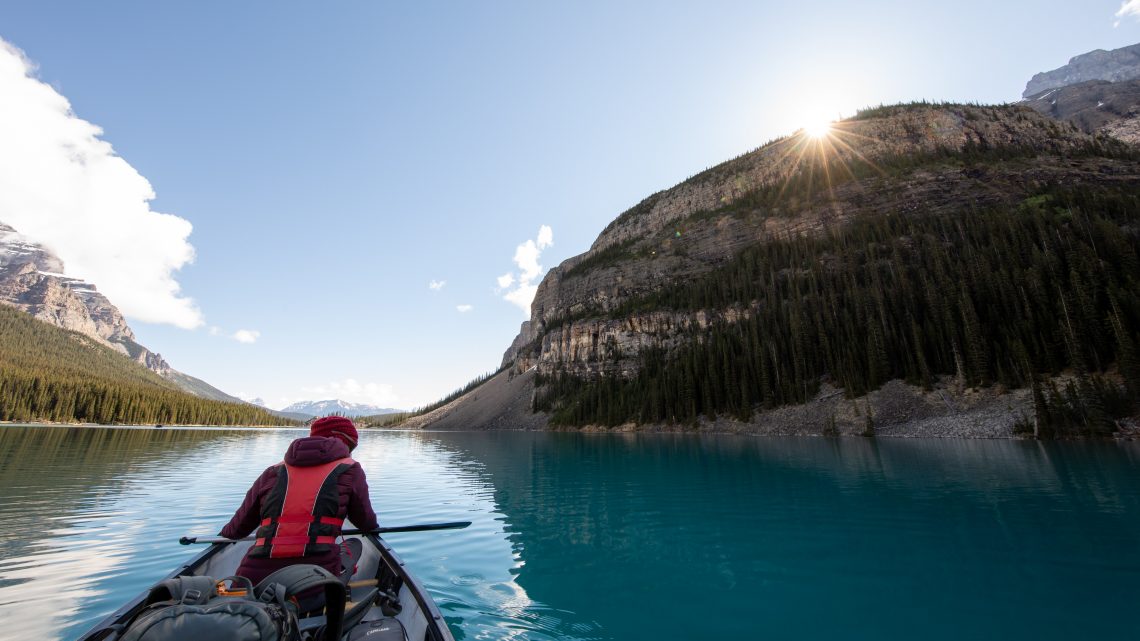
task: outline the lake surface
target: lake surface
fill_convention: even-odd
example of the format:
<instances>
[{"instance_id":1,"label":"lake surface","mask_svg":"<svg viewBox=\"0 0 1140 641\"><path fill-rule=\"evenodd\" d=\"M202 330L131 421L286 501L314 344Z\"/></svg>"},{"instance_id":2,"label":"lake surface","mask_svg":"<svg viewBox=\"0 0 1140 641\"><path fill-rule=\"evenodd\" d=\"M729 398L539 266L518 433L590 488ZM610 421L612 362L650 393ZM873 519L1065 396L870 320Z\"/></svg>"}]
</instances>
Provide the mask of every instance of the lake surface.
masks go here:
<instances>
[{"instance_id":1,"label":"lake surface","mask_svg":"<svg viewBox=\"0 0 1140 641\"><path fill-rule=\"evenodd\" d=\"M382 526L441 520L473 520L466 530L399 534L387 537L434 595L458 639L939 639L1136 639L1140 630L1140 445L1108 443L1043 444L1005 441L778 438L724 436L367 432L354 455L364 465ZM297 431L63 428L7 426L0 429L0 639L72 639L202 548L177 545L182 534L213 535L229 517L255 476L279 458Z\"/></svg>"}]
</instances>

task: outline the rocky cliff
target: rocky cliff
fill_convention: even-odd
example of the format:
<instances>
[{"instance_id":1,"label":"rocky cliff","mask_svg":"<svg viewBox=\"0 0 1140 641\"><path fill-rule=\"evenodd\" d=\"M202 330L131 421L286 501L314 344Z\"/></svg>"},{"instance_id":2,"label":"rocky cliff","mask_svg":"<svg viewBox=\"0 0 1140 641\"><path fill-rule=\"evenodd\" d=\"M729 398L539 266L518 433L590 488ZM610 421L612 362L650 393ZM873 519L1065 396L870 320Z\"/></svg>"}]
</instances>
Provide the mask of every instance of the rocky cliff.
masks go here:
<instances>
[{"instance_id":1,"label":"rocky cliff","mask_svg":"<svg viewBox=\"0 0 1140 641\"><path fill-rule=\"evenodd\" d=\"M1094 80L1072 85L1045 90L1026 99L1022 104L1053 118L1070 122L1086 133L1108 135L1133 144L1140 143L1140 79L1116 82Z\"/></svg>"},{"instance_id":2,"label":"rocky cliff","mask_svg":"<svg viewBox=\"0 0 1140 641\"><path fill-rule=\"evenodd\" d=\"M1073 57L1067 65L1051 71L1035 74L1027 84L1022 96L1027 99L1050 89L1072 85L1094 80L1117 82L1140 78L1140 43L1111 51L1097 50Z\"/></svg>"},{"instance_id":3,"label":"rocky cliff","mask_svg":"<svg viewBox=\"0 0 1140 641\"><path fill-rule=\"evenodd\" d=\"M222 401L242 402L200 380L173 369L161 356L138 343L133 332L120 312L94 285L65 275L63 263L47 249L33 242L8 225L0 223L0 302L19 309L44 322L89 336L123 354L196 396Z\"/></svg>"},{"instance_id":4,"label":"rocky cliff","mask_svg":"<svg viewBox=\"0 0 1140 641\"><path fill-rule=\"evenodd\" d=\"M1140 212L1140 50L1139 46L1077 56L1064 68L1033 77L1020 104L1001 106L911 104L865 110L816 139L803 132L779 139L646 198L611 222L587 251L550 270L538 287L529 318L503 356L503 373L450 404L408 422L410 427L535 429L550 425L647 430L700 422L704 429L779 434L859 434L1003 437L1034 415L1033 429L1073 429L1088 434L1126 433L1140 425L1138 417L1108 420L1103 407L1117 417L1134 415L1140 391L1140 359L1133 337L1140 326L1140 297L1119 293L1135 289ZM1087 312L1083 325L1071 313L1079 299ZM1124 386L1096 377L1105 372Z\"/></svg>"},{"instance_id":5,"label":"rocky cliff","mask_svg":"<svg viewBox=\"0 0 1140 641\"><path fill-rule=\"evenodd\" d=\"M1028 84L1023 96L1022 104L1055 119L1070 122L1085 133L1110 136L1132 144L1140 143L1140 44L1108 52L1098 50L1075 57L1068 65L1054 71L1037 74Z\"/></svg>"},{"instance_id":6,"label":"rocky cliff","mask_svg":"<svg viewBox=\"0 0 1140 641\"><path fill-rule=\"evenodd\" d=\"M707 282L711 273L741 259L742 252L801 238L834 239L855 222L903 217L952 219L970 212L1017 209L1039 198L1043 190L1071 184L1096 189L1140 184L1140 164L1126 144L1097 135L1061 116L1052 117L1025 106L930 105L925 103L871 109L836 125L828 136L816 139L802 132L773 142L654 194L616 218L584 254L568 259L548 273L538 288L530 316L503 357L504 373L459 400L410 423L412 427L541 427L547 420L525 408L559 406L545 401L561 392L549 384L563 376L578 381L645 381L646 354L664 354L666 360L713 339L713 329L742 325L781 302L709 296L734 302L711 307L660 304L672 291L691 290L691 282ZM1007 437L1029 397L1025 391L1003 396L1000 387L972 391L962 384L965 359L954 346L958 382L918 389L896 380L851 405L851 392L823 383L814 402L755 414L743 421L718 419L710 425L719 430L776 433L862 432L877 417L879 433ZM602 398L619 387L577 382L578 399ZM1124 92L1114 92L1117 109L1129 100ZM778 279L796 276L785 269L769 276ZM893 251L913 245L905 236ZM784 360L773 367L800 367ZM816 261L834 260L825 252ZM741 349L728 343L718 350Z\"/></svg>"}]
</instances>

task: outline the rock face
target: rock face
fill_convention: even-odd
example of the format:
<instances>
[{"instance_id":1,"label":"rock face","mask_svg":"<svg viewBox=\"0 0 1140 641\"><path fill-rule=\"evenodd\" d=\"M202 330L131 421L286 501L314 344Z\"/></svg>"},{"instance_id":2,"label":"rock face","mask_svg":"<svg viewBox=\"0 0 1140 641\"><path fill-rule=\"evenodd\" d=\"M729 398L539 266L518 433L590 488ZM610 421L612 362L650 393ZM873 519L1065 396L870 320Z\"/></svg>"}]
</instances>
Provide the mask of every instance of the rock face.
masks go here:
<instances>
[{"instance_id":1,"label":"rock face","mask_svg":"<svg viewBox=\"0 0 1140 641\"><path fill-rule=\"evenodd\" d=\"M1030 97L1021 103L1039 112L1059 120L1071 122L1083 131L1092 134L1103 133L1132 144L1140 143L1140 79L1117 82L1094 80L1068 86L1046 90Z\"/></svg>"},{"instance_id":2,"label":"rock face","mask_svg":"<svg viewBox=\"0 0 1140 641\"><path fill-rule=\"evenodd\" d=\"M1022 96L1027 99L1047 90L1081 83L1093 80L1116 82L1140 78L1140 43L1111 51L1097 50L1077 56L1071 59L1067 65L1051 71L1036 74L1027 84Z\"/></svg>"},{"instance_id":3,"label":"rock face","mask_svg":"<svg viewBox=\"0 0 1140 641\"><path fill-rule=\"evenodd\" d=\"M242 402L195 378L174 370L159 354L150 351L135 340L135 335L118 309L92 284L65 276L63 263L48 250L23 236L10 226L0 223L0 303L15 307L44 322L89 336L125 355L191 393L201 397L232 402Z\"/></svg>"},{"instance_id":4,"label":"rock face","mask_svg":"<svg viewBox=\"0 0 1140 641\"><path fill-rule=\"evenodd\" d=\"M1023 105L996 107L918 105L875 109L836 125L830 137L817 141L801 134L782 139L704 172L668 190L654 194L615 219L584 254L569 259L550 271L539 285L530 317L503 356L504 371L494 381L411 423L411 427L490 429L498 427L533 429L545 426L544 415L529 414L528 408L546 392L540 377L564 374L586 379L635 376L648 348L670 352L700 337L709 326L746 319L757 302L731 308L673 312L664 307L631 307L627 304L679 286L724 264L746 247L791 236L821 234L858 216L933 214L1021 203L1038 185L1077 182L1091 185L1140 180L1136 162L1080 153L1098 140L1062 115L1044 114ZM934 392L888 386L865 400L882 419L883 433L912 434L901 426L921 419L933 430L927 435L1008 436L1025 394L973 402L953 383L939 384ZM707 430L779 433L817 432L820 421L808 420L839 399L827 394L804 406L763 413L746 423L720 419ZM940 154L1009 148L1016 160L967 165L937 162ZM829 181L828 196L800 202L788 185L805 179ZM858 421L829 409L840 433L859 433ZM973 417L982 422L961 435L945 426L967 424ZM812 164L812 155L834 159L829 165ZM1089 118L1088 129L1106 126ZM1122 102L1130 100L1125 92L1116 92Z\"/></svg>"},{"instance_id":5,"label":"rock face","mask_svg":"<svg viewBox=\"0 0 1140 641\"><path fill-rule=\"evenodd\" d=\"M91 284L63 275L64 266L59 259L42 247L28 240L11 227L0 223L0 301L18 308L38 319L59 327L88 335L145 365L149 361L149 368L157 372L168 367L162 359L136 343L134 334L118 310Z\"/></svg>"}]
</instances>

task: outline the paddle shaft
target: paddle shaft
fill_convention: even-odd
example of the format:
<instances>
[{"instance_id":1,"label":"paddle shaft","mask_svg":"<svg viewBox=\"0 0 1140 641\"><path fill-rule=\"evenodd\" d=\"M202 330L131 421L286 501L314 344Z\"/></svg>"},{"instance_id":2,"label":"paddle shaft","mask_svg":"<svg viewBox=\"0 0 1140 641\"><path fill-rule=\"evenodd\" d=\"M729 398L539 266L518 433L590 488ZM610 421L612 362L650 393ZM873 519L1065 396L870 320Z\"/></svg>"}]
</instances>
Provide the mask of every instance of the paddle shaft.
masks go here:
<instances>
[{"instance_id":1,"label":"paddle shaft","mask_svg":"<svg viewBox=\"0 0 1140 641\"><path fill-rule=\"evenodd\" d=\"M412 532L464 528L470 525L470 521L422 524L386 527L382 527L371 530L350 529L341 531L341 535L378 534L405 532ZM179 541L182 545L196 544L233 543L240 541L247 541L256 540L257 536L251 536L238 539L231 539L220 537L192 537L182 536Z\"/></svg>"}]
</instances>

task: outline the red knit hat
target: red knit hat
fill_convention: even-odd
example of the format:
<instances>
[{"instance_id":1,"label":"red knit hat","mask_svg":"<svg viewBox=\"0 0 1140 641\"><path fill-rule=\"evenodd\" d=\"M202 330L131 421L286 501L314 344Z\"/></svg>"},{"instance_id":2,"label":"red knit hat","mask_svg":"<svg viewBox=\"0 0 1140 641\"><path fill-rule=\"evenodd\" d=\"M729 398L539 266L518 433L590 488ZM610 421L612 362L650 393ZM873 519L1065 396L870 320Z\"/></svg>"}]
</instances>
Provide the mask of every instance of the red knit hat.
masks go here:
<instances>
[{"instance_id":1,"label":"red knit hat","mask_svg":"<svg viewBox=\"0 0 1140 641\"><path fill-rule=\"evenodd\" d=\"M350 419L340 416L327 416L314 421L311 425L310 436L335 437L340 438L352 451L358 444L358 433L356 427Z\"/></svg>"}]
</instances>

